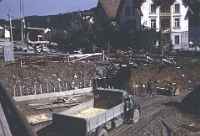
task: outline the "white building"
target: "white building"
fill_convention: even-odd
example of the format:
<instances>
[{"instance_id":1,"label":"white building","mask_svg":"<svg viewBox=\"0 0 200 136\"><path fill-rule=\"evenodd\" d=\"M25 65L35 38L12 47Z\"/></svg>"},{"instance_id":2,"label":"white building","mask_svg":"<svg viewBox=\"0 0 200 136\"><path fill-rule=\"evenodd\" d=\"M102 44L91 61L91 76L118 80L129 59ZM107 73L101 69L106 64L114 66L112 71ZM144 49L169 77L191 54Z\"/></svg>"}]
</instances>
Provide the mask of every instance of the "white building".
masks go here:
<instances>
[{"instance_id":1,"label":"white building","mask_svg":"<svg viewBox=\"0 0 200 136\"><path fill-rule=\"evenodd\" d=\"M163 41L165 45L170 45L170 41L174 46L175 44L174 49L179 49L188 46L189 40L189 15L193 13L189 6L182 1L184 0L147 0L143 1L129 0L100 0L98 6L98 12L100 16L102 22L115 21L119 23L120 27L121 28L128 33L132 34L134 36L134 31L140 29L141 25L146 25L144 26L156 28L157 31L162 30Z\"/></svg>"},{"instance_id":2,"label":"white building","mask_svg":"<svg viewBox=\"0 0 200 136\"><path fill-rule=\"evenodd\" d=\"M0 39L1 37L9 39L10 37L10 32L6 29L0 26Z\"/></svg>"},{"instance_id":3,"label":"white building","mask_svg":"<svg viewBox=\"0 0 200 136\"><path fill-rule=\"evenodd\" d=\"M189 39L188 41L189 37L188 31L189 23L188 13L193 14L192 10L181 0L172 1L170 0L160 0L154 1L150 0L146 0L146 2L142 3L141 8L142 13L143 11L143 15L141 18L141 24L143 24L149 27L153 27L157 29L158 30L162 29L163 40L165 41L163 41L165 45L169 45L171 43L170 42L175 45L173 49L179 49L184 47L188 45Z\"/></svg>"}]
</instances>

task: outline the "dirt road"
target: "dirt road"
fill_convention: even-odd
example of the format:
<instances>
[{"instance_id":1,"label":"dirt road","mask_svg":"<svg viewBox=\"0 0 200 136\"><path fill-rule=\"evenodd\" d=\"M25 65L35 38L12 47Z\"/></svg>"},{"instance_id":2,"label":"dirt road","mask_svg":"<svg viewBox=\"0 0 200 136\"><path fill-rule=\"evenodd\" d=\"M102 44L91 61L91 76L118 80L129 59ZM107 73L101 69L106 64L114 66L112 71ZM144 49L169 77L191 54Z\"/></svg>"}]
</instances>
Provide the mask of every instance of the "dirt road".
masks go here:
<instances>
[{"instance_id":1,"label":"dirt road","mask_svg":"<svg viewBox=\"0 0 200 136\"><path fill-rule=\"evenodd\" d=\"M180 95L178 96L165 96L154 93L152 97L150 97L143 95L135 96L135 102L141 105L141 113L139 122L136 124L126 124L114 129L109 132L109 136L199 136L200 134L200 118L199 118L194 115L189 114L182 112L181 107L181 101L187 94L191 92L192 91L182 91Z\"/></svg>"}]
</instances>

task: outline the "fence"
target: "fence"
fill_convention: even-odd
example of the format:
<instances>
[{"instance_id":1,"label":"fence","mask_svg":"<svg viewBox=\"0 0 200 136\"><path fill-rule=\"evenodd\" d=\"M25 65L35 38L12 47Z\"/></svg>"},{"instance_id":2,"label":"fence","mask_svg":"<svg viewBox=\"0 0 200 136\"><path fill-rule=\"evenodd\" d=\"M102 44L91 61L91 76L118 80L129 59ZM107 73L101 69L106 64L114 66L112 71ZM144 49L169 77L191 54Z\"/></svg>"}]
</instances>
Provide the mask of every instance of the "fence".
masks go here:
<instances>
[{"instance_id":1,"label":"fence","mask_svg":"<svg viewBox=\"0 0 200 136\"><path fill-rule=\"evenodd\" d=\"M12 94L15 101L20 101L31 100L45 98L53 97L57 97L67 95L71 95L81 93L91 92L92 90L92 83L90 79L89 85L82 84L82 82L81 81L78 85L74 83L73 83L70 85L69 86L66 82L64 86L59 83L58 85L53 85L45 84L47 85L38 84L40 85L34 84L33 87L27 88L26 88L23 86L14 86L13 89L13 94Z\"/></svg>"}]
</instances>

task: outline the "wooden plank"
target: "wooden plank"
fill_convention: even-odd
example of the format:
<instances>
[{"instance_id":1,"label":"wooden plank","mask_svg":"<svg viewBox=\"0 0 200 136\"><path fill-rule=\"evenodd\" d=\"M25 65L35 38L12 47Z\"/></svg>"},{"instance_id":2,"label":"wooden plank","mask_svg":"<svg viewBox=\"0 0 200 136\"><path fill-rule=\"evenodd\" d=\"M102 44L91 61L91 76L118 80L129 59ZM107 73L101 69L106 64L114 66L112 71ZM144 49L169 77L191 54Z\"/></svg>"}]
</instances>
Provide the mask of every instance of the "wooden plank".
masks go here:
<instances>
[{"instance_id":1,"label":"wooden plank","mask_svg":"<svg viewBox=\"0 0 200 136\"><path fill-rule=\"evenodd\" d=\"M0 136L12 136L8 123L6 118L1 104L0 105Z\"/></svg>"},{"instance_id":2,"label":"wooden plank","mask_svg":"<svg viewBox=\"0 0 200 136\"><path fill-rule=\"evenodd\" d=\"M69 107L78 105L81 103L77 103L67 104L63 103L61 104L57 104L42 106L38 106L40 107L36 108L36 110L40 110L47 109L56 108Z\"/></svg>"}]
</instances>

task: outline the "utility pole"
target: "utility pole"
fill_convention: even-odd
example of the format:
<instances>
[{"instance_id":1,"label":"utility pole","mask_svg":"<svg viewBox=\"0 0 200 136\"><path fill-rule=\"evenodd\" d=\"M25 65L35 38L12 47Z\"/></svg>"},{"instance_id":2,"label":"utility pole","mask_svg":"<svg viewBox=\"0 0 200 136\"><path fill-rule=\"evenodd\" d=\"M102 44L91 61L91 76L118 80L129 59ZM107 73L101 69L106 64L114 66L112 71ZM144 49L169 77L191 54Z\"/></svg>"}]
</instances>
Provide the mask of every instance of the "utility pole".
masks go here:
<instances>
[{"instance_id":1,"label":"utility pole","mask_svg":"<svg viewBox=\"0 0 200 136\"><path fill-rule=\"evenodd\" d=\"M10 25L10 30L11 40L10 38L11 42L12 48L13 46L13 38L12 25L11 17L10 12L10 8L9 10L9 14L8 14Z\"/></svg>"},{"instance_id":2,"label":"utility pole","mask_svg":"<svg viewBox=\"0 0 200 136\"><path fill-rule=\"evenodd\" d=\"M9 40L11 40L11 44L12 48L13 50L14 49L13 42L13 38L12 25L11 17L10 12L10 8L9 10L9 14L8 14L10 25L10 35L11 39ZM12 56L13 54L12 58L13 56L12 60L14 61L14 51L12 50Z\"/></svg>"},{"instance_id":3,"label":"utility pole","mask_svg":"<svg viewBox=\"0 0 200 136\"><path fill-rule=\"evenodd\" d=\"M23 4L21 0L20 1L20 14L21 28L21 45L24 46L24 24L23 11Z\"/></svg>"}]
</instances>

